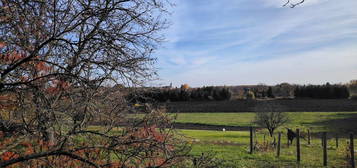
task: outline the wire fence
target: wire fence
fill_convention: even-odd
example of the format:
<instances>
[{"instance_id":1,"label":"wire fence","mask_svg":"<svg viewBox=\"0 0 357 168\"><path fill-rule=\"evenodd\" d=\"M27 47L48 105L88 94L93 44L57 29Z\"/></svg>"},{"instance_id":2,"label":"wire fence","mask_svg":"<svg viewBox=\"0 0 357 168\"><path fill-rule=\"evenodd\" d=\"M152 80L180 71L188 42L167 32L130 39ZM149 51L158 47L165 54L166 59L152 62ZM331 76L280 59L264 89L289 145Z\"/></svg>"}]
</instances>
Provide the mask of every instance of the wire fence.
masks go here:
<instances>
[{"instance_id":1,"label":"wire fence","mask_svg":"<svg viewBox=\"0 0 357 168\"><path fill-rule=\"evenodd\" d=\"M300 129L296 129L296 131L289 134L289 131L287 134L287 147L292 146L293 146L293 139L296 138L296 144L295 142L296 152L296 162L299 163L301 162L301 138L302 138L307 141L307 145L312 145L312 139L310 129L307 130L307 134L303 136L301 136L301 134ZM350 132L348 140L348 150L347 148L348 153L347 156L349 160L349 167L355 168L355 159L354 138L354 134ZM327 150L329 146L328 143L327 132L322 132L320 137L321 139L321 145L320 145L323 151L322 158L323 160L322 165L327 167L328 163L328 150ZM254 153L257 147L258 142L257 138L256 131L253 127L250 127L250 141L249 153L252 154ZM281 153L282 139L282 132L280 132L279 131L277 140L274 138L273 146L275 146L276 153L276 157L280 157ZM335 135L335 136L332 140L334 140L336 149L340 148L339 147L340 139L338 135ZM263 136L263 143L266 143L265 133ZM330 134L333 135L335 134Z\"/></svg>"}]
</instances>

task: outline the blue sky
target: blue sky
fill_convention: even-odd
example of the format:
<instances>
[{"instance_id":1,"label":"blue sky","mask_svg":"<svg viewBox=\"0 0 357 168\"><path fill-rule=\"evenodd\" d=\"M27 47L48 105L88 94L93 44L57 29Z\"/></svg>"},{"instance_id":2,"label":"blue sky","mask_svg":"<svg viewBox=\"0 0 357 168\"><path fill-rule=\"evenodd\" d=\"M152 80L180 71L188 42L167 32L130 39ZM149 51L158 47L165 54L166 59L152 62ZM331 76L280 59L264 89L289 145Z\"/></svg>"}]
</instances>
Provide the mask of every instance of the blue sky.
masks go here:
<instances>
[{"instance_id":1,"label":"blue sky","mask_svg":"<svg viewBox=\"0 0 357 168\"><path fill-rule=\"evenodd\" d=\"M172 82L175 87L187 82L192 87L214 85L233 85L265 83L271 85L286 82L298 84L319 84L329 82L333 83L346 82L357 77L357 0L308 0L303 4L293 9L281 6L286 2L282 0L175 0L176 5L172 10L173 14L169 17L173 25L164 32L166 40L154 55L158 60L157 68L160 80L154 81L155 85L167 85Z\"/></svg>"}]
</instances>

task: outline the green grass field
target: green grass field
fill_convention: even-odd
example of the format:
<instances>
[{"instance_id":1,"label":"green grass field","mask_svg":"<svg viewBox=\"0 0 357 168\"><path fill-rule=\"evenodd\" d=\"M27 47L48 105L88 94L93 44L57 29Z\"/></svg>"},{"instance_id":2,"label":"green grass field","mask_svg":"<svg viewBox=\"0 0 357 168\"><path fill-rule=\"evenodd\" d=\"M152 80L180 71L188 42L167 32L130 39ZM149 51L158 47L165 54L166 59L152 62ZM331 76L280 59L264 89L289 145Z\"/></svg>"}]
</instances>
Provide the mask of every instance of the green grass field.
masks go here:
<instances>
[{"instance_id":1,"label":"green grass field","mask_svg":"<svg viewBox=\"0 0 357 168\"><path fill-rule=\"evenodd\" d=\"M249 145L249 131L227 131L189 130L180 130L178 131L192 142L192 155L199 155L202 153L215 153L217 158L227 161L227 164L223 167L322 167L322 162L323 154L319 134L315 134L310 145L308 145L306 140L301 139L301 162L298 166L296 162L296 150L295 143L291 146L287 148L285 132L282 136L282 145L281 156L277 159L275 149L264 149L269 145L264 145L264 134L266 134L265 139L265 143L273 141L268 136L266 131L262 131L258 132L254 141L257 142L260 149L252 155L248 153ZM347 153L347 140L348 132L357 129L357 112L288 112L291 120L287 125L294 128L299 128L306 133L306 128L311 128L312 132L317 133L321 131L327 131L330 138L328 141L328 167L346 167L348 164ZM254 113L182 113L177 115L176 122L183 123L196 123L217 125L238 126L250 126L251 122L254 118ZM339 148L336 148L334 137L339 130L341 136L346 136L339 139ZM281 129L278 131L285 131L285 129ZM357 142L355 139L355 145Z\"/></svg>"},{"instance_id":2,"label":"green grass field","mask_svg":"<svg viewBox=\"0 0 357 168\"><path fill-rule=\"evenodd\" d=\"M312 128L312 131L317 132L323 131L334 132L347 132L352 131L357 129L357 112L287 112L290 119L290 122L286 124L287 127L304 129L308 128ZM254 119L255 113L179 113L175 122L182 123L195 123L215 125L240 126L251 126Z\"/></svg>"},{"instance_id":3,"label":"green grass field","mask_svg":"<svg viewBox=\"0 0 357 168\"><path fill-rule=\"evenodd\" d=\"M252 155L248 153L249 149L249 133L246 131L228 131L224 132L220 131L192 130L180 130L179 132L190 138L192 142L192 154L197 155L208 152L215 154L217 158L226 160L231 167L299 167L296 163L296 148L295 143L289 147L286 145L286 136L283 134L281 142L282 143L281 154L279 158L276 157L276 149L262 149L256 152ZM322 163L323 153L321 145L321 140L315 137L312 140L309 146L305 140L301 140L301 160L300 167L322 167ZM328 139L328 163L329 167L345 167L348 163L346 156L348 154L347 147L347 139L341 138L339 141L339 147L336 148L334 139ZM264 146L264 139L262 134L258 134L254 141L261 146ZM272 140L268 137L266 137L266 142L270 142ZM357 143L356 139L354 143Z\"/></svg>"}]
</instances>

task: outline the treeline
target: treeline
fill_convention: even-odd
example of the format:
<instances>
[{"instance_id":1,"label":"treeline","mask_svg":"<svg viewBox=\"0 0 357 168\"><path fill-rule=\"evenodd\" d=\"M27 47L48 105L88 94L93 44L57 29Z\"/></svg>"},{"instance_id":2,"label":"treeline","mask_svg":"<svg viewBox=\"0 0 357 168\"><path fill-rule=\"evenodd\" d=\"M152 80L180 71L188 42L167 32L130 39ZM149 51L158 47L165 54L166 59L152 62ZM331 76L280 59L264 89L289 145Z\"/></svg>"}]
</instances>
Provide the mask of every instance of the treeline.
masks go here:
<instances>
[{"instance_id":1,"label":"treeline","mask_svg":"<svg viewBox=\"0 0 357 168\"><path fill-rule=\"evenodd\" d=\"M343 85L336 85L338 84L332 85L328 83L324 85L309 85L297 86L294 91L294 96L297 98L311 98L330 99L341 99L348 98L350 94L348 89L347 86Z\"/></svg>"},{"instance_id":2,"label":"treeline","mask_svg":"<svg viewBox=\"0 0 357 168\"><path fill-rule=\"evenodd\" d=\"M229 89L224 87L217 87L209 86L211 87L193 88L187 88L159 89L152 89L144 91L138 91L134 93L131 93L128 97L131 102L142 103L144 103L150 101L166 102L171 101L171 102L180 101L193 101L214 100L218 100L216 101L225 100L229 100L231 97L231 93Z\"/></svg>"},{"instance_id":3,"label":"treeline","mask_svg":"<svg viewBox=\"0 0 357 168\"><path fill-rule=\"evenodd\" d=\"M348 86L339 84L332 84L327 83L323 85L292 85L287 83L283 83L275 86L259 85L236 89L232 87L215 87L213 86L197 88L191 88L187 85L182 85L181 88L142 88L130 93L127 97L131 103L162 102L196 101L216 100L217 101L235 99L257 99L276 98L302 98L325 99L347 99L352 95Z\"/></svg>"}]
</instances>

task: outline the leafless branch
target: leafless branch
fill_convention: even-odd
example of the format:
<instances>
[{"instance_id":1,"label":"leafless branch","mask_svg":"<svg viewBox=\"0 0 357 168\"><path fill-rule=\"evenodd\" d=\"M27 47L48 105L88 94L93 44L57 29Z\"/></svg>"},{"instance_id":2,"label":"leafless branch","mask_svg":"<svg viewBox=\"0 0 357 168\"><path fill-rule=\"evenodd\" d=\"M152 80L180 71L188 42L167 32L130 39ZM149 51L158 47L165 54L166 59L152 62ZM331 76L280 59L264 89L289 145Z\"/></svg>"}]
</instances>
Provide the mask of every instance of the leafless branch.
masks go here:
<instances>
[{"instance_id":1,"label":"leafless branch","mask_svg":"<svg viewBox=\"0 0 357 168\"><path fill-rule=\"evenodd\" d=\"M299 5L300 5L306 1L304 0L300 0L299 2L295 3L290 2L290 0L286 0L288 1L282 6L285 7L286 7L288 4L290 8L293 8Z\"/></svg>"}]
</instances>

